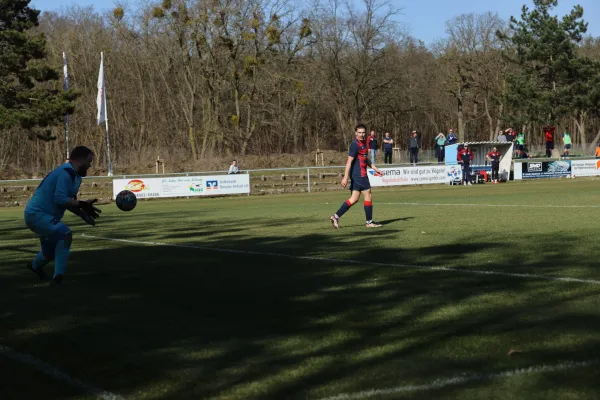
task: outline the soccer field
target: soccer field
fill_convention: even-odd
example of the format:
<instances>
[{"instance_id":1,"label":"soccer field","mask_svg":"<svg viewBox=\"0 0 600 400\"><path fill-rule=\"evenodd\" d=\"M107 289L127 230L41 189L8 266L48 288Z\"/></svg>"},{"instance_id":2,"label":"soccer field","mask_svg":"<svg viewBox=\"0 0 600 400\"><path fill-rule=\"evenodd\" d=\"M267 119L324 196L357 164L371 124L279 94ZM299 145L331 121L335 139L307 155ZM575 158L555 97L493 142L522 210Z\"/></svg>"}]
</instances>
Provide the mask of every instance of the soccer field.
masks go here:
<instances>
[{"instance_id":1,"label":"soccer field","mask_svg":"<svg viewBox=\"0 0 600 400\"><path fill-rule=\"evenodd\" d=\"M24 267L38 250L37 240L24 226L21 207L1 210L0 327L0 398L5 399L386 399L600 399L600 245L600 182L594 179L564 179L466 187L429 186L374 190L374 218L385 226L377 229L365 229L362 200L341 219L341 230L333 230L328 219L348 196L347 192L139 202L136 210L124 214L113 204L105 206L97 227L88 227L70 214L64 220L74 231L73 251L63 287L49 288Z\"/></svg>"}]
</instances>

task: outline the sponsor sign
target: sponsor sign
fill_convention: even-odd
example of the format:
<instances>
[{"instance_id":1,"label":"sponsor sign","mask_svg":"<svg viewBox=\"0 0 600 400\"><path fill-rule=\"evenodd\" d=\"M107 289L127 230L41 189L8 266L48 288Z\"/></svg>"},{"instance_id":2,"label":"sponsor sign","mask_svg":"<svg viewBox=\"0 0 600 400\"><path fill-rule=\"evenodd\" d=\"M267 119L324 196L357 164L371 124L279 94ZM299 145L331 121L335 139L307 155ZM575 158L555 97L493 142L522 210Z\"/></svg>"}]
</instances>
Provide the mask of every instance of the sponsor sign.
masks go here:
<instances>
[{"instance_id":1,"label":"sponsor sign","mask_svg":"<svg viewBox=\"0 0 600 400\"><path fill-rule=\"evenodd\" d=\"M240 194L246 194L250 193L249 174L237 174L233 175L201 176L186 176L157 178L113 179L113 199L115 199L117 194L123 190L129 190L136 194L136 198L158 198L217 195Z\"/></svg>"},{"instance_id":2,"label":"sponsor sign","mask_svg":"<svg viewBox=\"0 0 600 400\"><path fill-rule=\"evenodd\" d=\"M571 170L573 175L577 177L584 176L600 176L600 159L593 159L589 160L571 160Z\"/></svg>"},{"instance_id":3,"label":"sponsor sign","mask_svg":"<svg viewBox=\"0 0 600 400\"><path fill-rule=\"evenodd\" d=\"M560 160L556 161L520 162L521 170L521 174L520 172L521 179L557 178L569 176L572 174L571 169L571 160ZM517 172L515 167L515 178L519 180Z\"/></svg>"},{"instance_id":4,"label":"sponsor sign","mask_svg":"<svg viewBox=\"0 0 600 400\"><path fill-rule=\"evenodd\" d=\"M440 184L447 183L450 179L449 172L446 170L454 167L439 166L421 166L389 168L381 168L383 175L378 176L373 169L368 169L368 176L371 186L375 187L380 186L418 185L427 184Z\"/></svg>"}]
</instances>

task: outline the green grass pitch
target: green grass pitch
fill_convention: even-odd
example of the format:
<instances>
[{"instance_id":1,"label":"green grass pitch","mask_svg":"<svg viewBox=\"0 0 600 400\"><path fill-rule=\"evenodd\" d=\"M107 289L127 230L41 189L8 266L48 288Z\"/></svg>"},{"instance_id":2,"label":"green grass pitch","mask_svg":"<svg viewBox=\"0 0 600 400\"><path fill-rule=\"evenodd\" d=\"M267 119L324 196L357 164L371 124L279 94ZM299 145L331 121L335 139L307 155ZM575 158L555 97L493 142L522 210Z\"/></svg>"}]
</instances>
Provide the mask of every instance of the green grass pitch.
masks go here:
<instances>
[{"instance_id":1,"label":"green grass pitch","mask_svg":"<svg viewBox=\"0 0 600 400\"><path fill-rule=\"evenodd\" d=\"M21 207L0 210L0 346L35 357L77 379L129 399L457 399L600 399L600 245L600 189L598 179L564 179L466 187L432 186L374 190L374 218L385 225L378 229L365 229L362 200L341 219L341 230L332 229L328 219L348 196L348 192L140 202L133 212L120 212L114 204L105 207L96 227L83 226L72 214L64 218L74 231L73 249L64 287L49 288L23 267L38 250L37 240L24 226ZM97 397L0 352L0 399L92 399ZM124 242L93 238L88 236L129 240Z\"/></svg>"}]
</instances>

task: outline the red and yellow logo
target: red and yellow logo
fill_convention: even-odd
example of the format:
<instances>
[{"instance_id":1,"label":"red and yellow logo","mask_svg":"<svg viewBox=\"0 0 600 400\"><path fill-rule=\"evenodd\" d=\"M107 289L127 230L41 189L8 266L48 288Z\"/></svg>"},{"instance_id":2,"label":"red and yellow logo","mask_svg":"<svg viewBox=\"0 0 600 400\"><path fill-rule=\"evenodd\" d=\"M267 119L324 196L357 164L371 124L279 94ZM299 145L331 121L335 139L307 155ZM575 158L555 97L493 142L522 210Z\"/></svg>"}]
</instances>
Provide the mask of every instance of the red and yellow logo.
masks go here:
<instances>
[{"instance_id":1,"label":"red and yellow logo","mask_svg":"<svg viewBox=\"0 0 600 400\"><path fill-rule=\"evenodd\" d=\"M142 180L136 180L138 179L129 181L125 188L126 190L130 190L132 192L136 193L140 192L146 188L146 186Z\"/></svg>"}]
</instances>

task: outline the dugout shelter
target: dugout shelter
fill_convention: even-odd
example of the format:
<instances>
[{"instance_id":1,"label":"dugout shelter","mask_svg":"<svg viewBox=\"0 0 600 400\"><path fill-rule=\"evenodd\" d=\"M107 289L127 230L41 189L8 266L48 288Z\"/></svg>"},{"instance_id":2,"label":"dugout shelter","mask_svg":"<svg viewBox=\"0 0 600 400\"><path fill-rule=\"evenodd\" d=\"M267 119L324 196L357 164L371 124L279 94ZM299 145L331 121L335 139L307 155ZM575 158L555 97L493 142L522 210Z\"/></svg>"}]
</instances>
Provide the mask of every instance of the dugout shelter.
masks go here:
<instances>
[{"instance_id":1,"label":"dugout shelter","mask_svg":"<svg viewBox=\"0 0 600 400\"><path fill-rule=\"evenodd\" d=\"M493 146L502 154L499 169L499 175L500 181L508 181L510 177L510 173L512 162L513 148L514 142L485 141L479 142L463 142L445 146L445 165L450 166L458 166L457 156L459 151L466 143L473 153L474 159L471 167L473 176L480 171L484 171L491 172L491 162L486 159L486 154L492 151Z\"/></svg>"}]
</instances>

